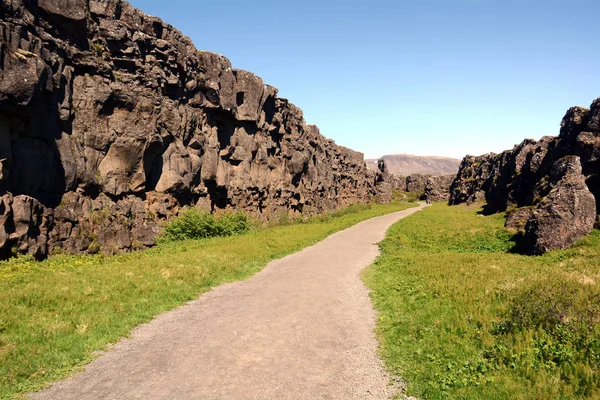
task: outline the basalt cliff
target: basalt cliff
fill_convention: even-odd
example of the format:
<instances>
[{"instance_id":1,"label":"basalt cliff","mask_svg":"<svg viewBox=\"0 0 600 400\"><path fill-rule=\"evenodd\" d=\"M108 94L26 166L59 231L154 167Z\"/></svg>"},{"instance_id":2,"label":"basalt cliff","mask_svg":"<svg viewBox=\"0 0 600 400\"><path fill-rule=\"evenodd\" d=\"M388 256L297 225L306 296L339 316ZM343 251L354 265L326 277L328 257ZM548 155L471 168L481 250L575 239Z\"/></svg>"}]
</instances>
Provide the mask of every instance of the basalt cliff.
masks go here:
<instances>
[{"instance_id":1,"label":"basalt cliff","mask_svg":"<svg viewBox=\"0 0 600 400\"><path fill-rule=\"evenodd\" d=\"M600 212L600 99L596 99L589 108L573 107L568 110L561 123L559 137L544 137L538 141L527 139L512 149L498 154L492 153L477 157L468 156L463 159L458 174L451 187L449 204L454 204L485 201L484 212L488 214L507 211L507 225L516 231L519 244L527 253L540 254L549 250L569 247L578 239L591 232Z\"/></svg>"},{"instance_id":2,"label":"basalt cliff","mask_svg":"<svg viewBox=\"0 0 600 400\"><path fill-rule=\"evenodd\" d=\"M162 220L177 214L182 206L191 205L214 211L233 209L268 218L278 213L316 213L359 202L390 198L391 185L384 182L383 174L367 171L362 154L337 145L320 134L317 127L305 124L301 110L277 95L277 90L249 72L234 69L224 56L196 49L188 38L156 17L147 16L122 0L0 0L0 258L16 251L42 257L59 250L76 253L103 251L108 253L153 245Z\"/></svg>"}]
</instances>

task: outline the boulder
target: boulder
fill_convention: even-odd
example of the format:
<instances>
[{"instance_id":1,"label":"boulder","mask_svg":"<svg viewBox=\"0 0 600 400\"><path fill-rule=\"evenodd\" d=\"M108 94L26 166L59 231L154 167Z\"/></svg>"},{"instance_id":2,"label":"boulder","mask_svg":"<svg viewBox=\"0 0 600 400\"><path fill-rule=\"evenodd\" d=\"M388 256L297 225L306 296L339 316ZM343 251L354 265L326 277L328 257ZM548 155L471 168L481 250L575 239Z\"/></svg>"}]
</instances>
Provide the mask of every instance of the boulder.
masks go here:
<instances>
[{"instance_id":1,"label":"boulder","mask_svg":"<svg viewBox=\"0 0 600 400\"><path fill-rule=\"evenodd\" d=\"M508 229L516 233L524 233L524 229L529 219L533 213L533 207L522 207L507 212L506 218L505 225Z\"/></svg>"},{"instance_id":2,"label":"boulder","mask_svg":"<svg viewBox=\"0 0 600 400\"><path fill-rule=\"evenodd\" d=\"M561 122L560 134L556 137L546 136L537 141L528 138L512 149L498 154L489 154L477 157L468 156L464 158L456 178L452 184L449 205L468 203L478 198L485 199L483 213L488 214L517 209L508 213L507 226L520 230L527 212L524 208L534 208L534 215L529 218L527 234L529 252L540 253L552 248L564 248L589 230L589 217L590 193L595 202L595 221L600 219L600 99L595 99L589 108L573 107L568 110ZM565 218L577 218L577 223L571 228L567 222L559 222ZM556 224L560 236L551 238L552 224Z\"/></svg>"},{"instance_id":3,"label":"boulder","mask_svg":"<svg viewBox=\"0 0 600 400\"><path fill-rule=\"evenodd\" d=\"M86 3L84 0L38 0L38 4L39 8L50 14L59 16L68 20L81 21L85 19L87 10Z\"/></svg>"},{"instance_id":4,"label":"boulder","mask_svg":"<svg viewBox=\"0 0 600 400\"><path fill-rule=\"evenodd\" d=\"M553 249L563 249L571 246L576 241L589 233L593 230L596 217L596 200L585 184L585 178L582 174L579 157L573 156L566 156L557 161L553 166L550 177L552 189L536 206L526 224L524 237L528 252L535 254L542 254Z\"/></svg>"}]
</instances>

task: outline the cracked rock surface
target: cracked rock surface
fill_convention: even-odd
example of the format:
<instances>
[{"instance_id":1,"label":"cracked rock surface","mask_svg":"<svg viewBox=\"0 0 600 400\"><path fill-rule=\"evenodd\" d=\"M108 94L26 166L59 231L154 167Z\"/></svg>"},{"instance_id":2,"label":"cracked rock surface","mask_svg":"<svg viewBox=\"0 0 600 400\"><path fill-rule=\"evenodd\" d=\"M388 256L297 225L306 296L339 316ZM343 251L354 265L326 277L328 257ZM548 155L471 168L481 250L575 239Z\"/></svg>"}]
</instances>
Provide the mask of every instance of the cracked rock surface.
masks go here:
<instances>
[{"instance_id":1,"label":"cracked rock surface","mask_svg":"<svg viewBox=\"0 0 600 400\"><path fill-rule=\"evenodd\" d=\"M216 212L229 209L243 210L265 220L281 213L312 214L384 196L376 186L377 173L367 171L362 154L340 146L322 136L316 126L307 125L299 108L277 95L277 90L250 72L234 69L227 57L196 49L190 39L156 17L148 16L122 0L0 0L0 258L15 251L41 257L58 250L76 253L103 251L107 253L151 246L163 220L177 214L182 206L195 205Z\"/></svg>"}]
</instances>

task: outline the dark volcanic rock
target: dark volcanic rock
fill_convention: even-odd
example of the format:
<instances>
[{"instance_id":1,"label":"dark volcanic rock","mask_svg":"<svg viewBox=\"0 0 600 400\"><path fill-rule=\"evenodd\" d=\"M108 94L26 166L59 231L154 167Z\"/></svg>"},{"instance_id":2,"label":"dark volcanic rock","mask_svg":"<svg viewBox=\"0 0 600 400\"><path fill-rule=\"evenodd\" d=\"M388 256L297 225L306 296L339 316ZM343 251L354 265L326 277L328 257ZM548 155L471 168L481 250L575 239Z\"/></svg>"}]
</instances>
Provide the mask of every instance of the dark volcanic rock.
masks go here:
<instances>
[{"instance_id":1,"label":"dark volcanic rock","mask_svg":"<svg viewBox=\"0 0 600 400\"><path fill-rule=\"evenodd\" d=\"M463 203L469 204L474 202L483 201L485 197L486 190L489 186L489 180L491 172L494 167L494 161L497 154L491 153L479 157L467 156L463 160L459 168L459 172L450 186L450 193L449 204L452 205Z\"/></svg>"},{"instance_id":2,"label":"dark volcanic rock","mask_svg":"<svg viewBox=\"0 0 600 400\"><path fill-rule=\"evenodd\" d=\"M386 161L381 158L378 162L378 169L376 181L376 201L380 203L389 203L392 199L393 191L393 187L392 176L389 172Z\"/></svg>"},{"instance_id":3,"label":"dark volcanic rock","mask_svg":"<svg viewBox=\"0 0 600 400\"><path fill-rule=\"evenodd\" d=\"M507 212L505 226L515 232L520 233L524 233L524 229L527 223L533 212L533 207L522 207Z\"/></svg>"},{"instance_id":4,"label":"dark volcanic rock","mask_svg":"<svg viewBox=\"0 0 600 400\"><path fill-rule=\"evenodd\" d=\"M0 1L0 241L0 253L6 255L13 249L42 256L59 248L69 252L114 252L151 245L163 219L176 215L183 205L198 205L209 210L238 209L266 218L278 213L311 214L371 199L382 190L375 187L376 174L366 169L362 154L342 147L323 137L316 127L305 124L300 108L277 96L277 90L249 72L233 69L228 59L220 55L196 50L191 41L171 26L119 0L73 0L5 1Z\"/></svg>"},{"instance_id":5,"label":"dark volcanic rock","mask_svg":"<svg viewBox=\"0 0 600 400\"><path fill-rule=\"evenodd\" d=\"M580 209L571 213L564 211L565 207L564 200L579 201L586 197L578 186L582 178L596 201L596 214L599 214L600 178L600 99L596 99L589 108L575 107L568 110L562 121L559 137L544 137L538 141L527 139L512 149L499 154L490 154L478 157L469 156L464 158L458 174L452 185L449 205L480 200L485 200L484 212L488 214L504 211L509 209L544 205L545 212L536 209L540 217L554 215L554 223L559 224L557 217L574 218L575 213L582 218ZM556 180L556 168L567 161L557 162L567 156L577 156L581 162L570 161L566 164L576 169L573 165L580 165L582 177L577 178L577 186L572 182L577 173L566 173L564 186ZM572 243L570 237L579 235L587 230L587 221L581 229L574 229L573 233L566 233L565 243ZM519 225L523 216L516 215L512 218L516 222L509 222L508 226ZM541 221L531 226L528 235L532 238L534 226L541 227L545 225ZM550 244L535 247L538 253L554 246ZM547 202L556 202L562 204L555 210L551 212L551 205ZM554 247L563 247L562 243Z\"/></svg>"},{"instance_id":6,"label":"dark volcanic rock","mask_svg":"<svg viewBox=\"0 0 600 400\"><path fill-rule=\"evenodd\" d=\"M447 201L449 198L449 193L450 187L456 175L422 175L416 174L405 177L393 177L394 188L403 192L415 193L421 196L428 190L432 201Z\"/></svg>"},{"instance_id":7,"label":"dark volcanic rock","mask_svg":"<svg viewBox=\"0 0 600 400\"><path fill-rule=\"evenodd\" d=\"M525 233L524 237L528 252L535 254L542 254L547 251L555 249L563 249L569 247L578 239L590 233L593 229L596 218L596 202L594 197L588 189L585 183L585 178L581 172L581 166L578 156L566 156L555 163L550 176L550 184L552 188L548 194L542 199L533 211L525 227Z\"/></svg>"}]
</instances>

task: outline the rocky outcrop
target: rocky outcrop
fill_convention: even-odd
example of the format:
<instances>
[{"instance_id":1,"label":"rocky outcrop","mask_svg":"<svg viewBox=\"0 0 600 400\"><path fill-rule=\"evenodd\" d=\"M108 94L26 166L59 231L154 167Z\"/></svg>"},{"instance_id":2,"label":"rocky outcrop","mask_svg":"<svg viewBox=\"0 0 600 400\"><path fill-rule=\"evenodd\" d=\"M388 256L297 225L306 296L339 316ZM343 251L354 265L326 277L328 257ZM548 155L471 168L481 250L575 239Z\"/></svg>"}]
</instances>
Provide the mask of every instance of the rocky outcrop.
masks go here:
<instances>
[{"instance_id":1,"label":"rocky outcrop","mask_svg":"<svg viewBox=\"0 0 600 400\"><path fill-rule=\"evenodd\" d=\"M525 235L528 252L541 253L552 248L563 248L589 232L589 221L599 213L600 192L600 99L596 99L589 108L575 107L568 110L562 121L559 137L544 137L538 141L527 139L512 149L499 154L489 154L477 157L468 156L463 159L459 172L451 188L450 204L468 203L478 201L485 201L484 212L488 214L527 207L531 210L508 215L507 226L514 227ZM550 238L552 232L565 236L559 243L551 243L543 237ZM590 210L590 198L587 189L595 199L595 209ZM560 231L550 230L550 225L560 227ZM557 173L561 168L566 170L563 175ZM569 233L561 229L570 229Z\"/></svg>"},{"instance_id":2,"label":"rocky outcrop","mask_svg":"<svg viewBox=\"0 0 600 400\"><path fill-rule=\"evenodd\" d=\"M450 193L449 204L454 205L464 203L468 204L485 200L487 190L490 183L489 181L492 168L497 155L492 153L476 157L466 156L461 163L458 174L455 177L450 187Z\"/></svg>"},{"instance_id":3,"label":"rocky outcrop","mask_svg":"<svg viewBox=\"0 0 600 400\"><path fill-rule=\"evenodd\" d=\"M528 219L525 226L524 241L528 250L535 254L542 254L549 250L569 248L576 240L590 233L593 229L596 218L596 201L586 185L584 176L582 174L579 156L566 156L557 161L553 166L548 184L551 188L549 192L537 205Z\"/></svg>"},{"instance_id":4,"label":"rocky outcrop","mask_svg":"<svg viewBox=\"0 0 600 400\"><path fill-rule=\"evenodd\" d=\"M393 187L392 175L389 172L386 162L382 159L383 160L379 160L378 165L376 181L376 201L379 203L388 203L392 201Z\"/></svg>"},{"instance_id":5,"label":"rocky outcrop","mask_svg":"<svg viewBox=\"0 0 600 400\"><path fill-rule=\"evenodd\" d=\"M415 193L421 196L425 193L427 189L430 194L430 200L435 201L447 201L449 198L449 193L450 187L456 176L452 174L446 175L422 175L416 174L405 177L401 176L393 177L394 189L404 192Z\"/></svg>"},{"instance_id":6,"label":"rocky outcrop","mask_svg":"<svg viewBox=\"0 0 600 400\"><path fill-rule=\"evenodd\" d=\"M315 126L305 124L301 110L277 95L277 90L249 72L234 69L224 56L196 50L189 39L158 18L147 16L122 0L45 0L41 1L5 0L0 2L0 253L27 252L39 257L61 250L72 252L119 251L151 245L163 219L175 215L183 205L195 205L211 210L238 209L266 218L278 213L316 213L353 203L370 201L377 193L375 173L367 171L362 154L342 147L323 137Z\"/></svg>"}]
</instances>

